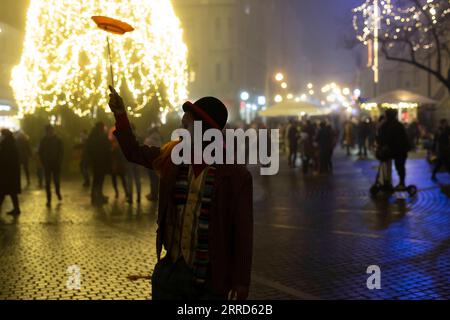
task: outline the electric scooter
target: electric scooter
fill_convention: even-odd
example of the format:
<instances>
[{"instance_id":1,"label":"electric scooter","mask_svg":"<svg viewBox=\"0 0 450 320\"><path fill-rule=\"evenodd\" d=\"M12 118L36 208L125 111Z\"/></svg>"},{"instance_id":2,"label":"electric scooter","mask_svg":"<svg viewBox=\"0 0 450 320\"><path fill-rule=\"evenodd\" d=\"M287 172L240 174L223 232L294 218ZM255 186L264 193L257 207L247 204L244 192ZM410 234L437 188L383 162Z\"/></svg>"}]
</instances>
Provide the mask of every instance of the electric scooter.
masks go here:
<instances>
[{"instance_id":1,"label":"electric scooter","mask_svg":"<svg viewBox=\"0 0 450 320\"><path fill-rule=\"evenodd\" d=\"M370 191L371 196L375 196L381 192L389 194L393 194L397 192L407 192L411 198L417 194L417 187L414 185L409 185L403 188L393 187L392 182L392 160L388 160L386 161L380 161L380 162L375 183L371 186Z\"/></svg>"}]
</instances>

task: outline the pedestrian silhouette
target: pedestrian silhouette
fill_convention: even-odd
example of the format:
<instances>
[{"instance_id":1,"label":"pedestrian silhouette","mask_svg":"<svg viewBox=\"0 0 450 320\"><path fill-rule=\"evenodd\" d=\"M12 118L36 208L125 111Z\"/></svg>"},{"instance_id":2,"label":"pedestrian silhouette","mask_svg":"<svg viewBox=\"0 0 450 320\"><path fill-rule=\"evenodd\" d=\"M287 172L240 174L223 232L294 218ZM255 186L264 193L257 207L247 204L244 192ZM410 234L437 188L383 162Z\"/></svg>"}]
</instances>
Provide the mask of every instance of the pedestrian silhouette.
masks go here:
<instances>
[{"instance_id":1,"label":"pedestrian silhouette","mask_svg":"<svg viewBox=\"0 0 450 320\"><path fill-rule=\"evenodd\" d=\"M44 176L47 199L47 207L51 206L52 197L51 188L51 181L53 180L55 192L60 202L62 199L60 188L60 177L63 154L63 145L62 141L55 133L53 126L48 125L44 128L46 132L39 145L39 157L44 170Z\"/></svg>"},{"instance_id":2,"label":"pedestrian silhouette","mask_svg":"<svg viewBox=\"0 0 450 320\"><path fill-rule=\"evenodd\" d=\"M138 165L131 162L126 162L127 182L127 188L129 193L128 198L128 202L131 203L133 202L133 185L137 186L136 187L136 199L137 203L141 203L141 177L140 168ZM135 134L138 143L143 144L143 139L136 134L136 129L134 124L130 124L132 129Z\"/></svg>"},{"instance_id":3,"label":"pedestrian silhouette","mask_svg":"<svg viewBox=\"0 0 450 320\"><path fill-rule=\"evenodd\" d=\"M105 175L111 172L111 145L105 130L105 126L103 122L97 122L91 132L87 141L87 149L89 164L93 172L93 177L91 193L91 202L95 205L99 205L107 203L108 199L103 193L103 186Z\"/></svg>"},{"instance_id":4,"label":"pedestrian silhouette","mask_svg":"<svg viewBox=\"0 0 450 320\"><path fill-rule=\"evenodd\" d=\"M0 209L6 195L10 195L13 205L13 210L6 213L12 215L19 215L20 211L18 195L21 191L20 172L20 167L19 152L13 135L11 131L7 129L1 129L0 148Z\"/></svg>"},{"instance_id":5,"label":"pedestrian silhouette","mask_svg":"<svg viewBox=\"0 0 450 320\"><path fill-rule=\"evenodd\" d=\"M405 166L408 154L411 148L405 127L397 120L398 111L394 109L387 109L385 113L385 119L380 126L377 139L378 148L379 148L378 152L379 158L387 160L392 159L394 160L396 170L398 174L400 182L396 188L400 189L405 188L406 170Z\"/></svg>"},{"instance_id":6,"label":"pedestrian silhouette","mask_svg":"<svg viewBox=\"0 0 450 320\"><path fill-rule=\"evenodd\" d=\"M28 185L30 185L29 161L29 160L32 155L32 153L28 136L23 132L19 132L17 135L16 142L19 154L19 158L20 164L23 169L25 173L27 184Z\"/></svg>"},{"instance_id":7,"label":"pedestrian silhouette","mask_svg":"<svg viewBox=\"0 0 450 320\"><path fill-rule=\"evenodd\" d=\"M115 129L114 126L110 131L109 138L111 145L111 172L112 182L115 193L115 198L118 199L119 197L119 192L117 184L117 178L119 178L122 185L123 189L126 199L130 202L129 188L128 188L126 179L127 161L121 150L116 138L112 133Z\"/></svg>"},{"instance_id":8,"label":"pedestrian silhouette","mask_svg":"<svg viewBox=\"0 0 450 320\"><path fill-rule=\"evenodd\" d=\"M450 128L446 119L441 119L439 127L435 136L434 144L434 148L437 156L436 163L435 167L432 174L432 179L437 180L436 174L437 174L442 166L444 166L450 175Z\"/></svg>"}]
</instances>

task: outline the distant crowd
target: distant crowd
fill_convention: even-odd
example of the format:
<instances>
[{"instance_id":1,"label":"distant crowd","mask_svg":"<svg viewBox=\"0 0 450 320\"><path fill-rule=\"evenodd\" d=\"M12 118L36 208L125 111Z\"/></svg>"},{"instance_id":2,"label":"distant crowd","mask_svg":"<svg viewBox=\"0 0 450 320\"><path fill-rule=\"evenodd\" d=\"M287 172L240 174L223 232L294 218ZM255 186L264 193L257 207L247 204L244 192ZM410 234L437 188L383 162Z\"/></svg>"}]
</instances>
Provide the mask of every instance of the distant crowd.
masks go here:
<instances>
[{"instance_id":1,"label":"distant crowd","mask_svg":"<svg viewBox=\"0 0 450 320\"><path fill-rule=\"evenodd\" d=\"M405 165L408 152L421 148L425 150L429 161L434 164L431 179L436 180L437 174L443 166L450 173L450 130L447 120L442 119L435 130L429 132L416 120L406 125L397 121L397 113L394 109L374 121L371 117L351 117L341 123L328 118L315 120L309 119L280 122L269 127L261 123L252 123L248 127L261 128L280 128L280 151L286 154L288 166L292 168L300 166L304 174L330 174L333 170L333 156L336 146L340 145L348 156L357 155L363 160L371 154L380 161L387 157L393 159L400 178L400 185L404 184L406 174ZM2 129L0 147L0 207L6 195L11 197L14 209L8 213L14 215L20 214L18 195L21 191L21 170L24 174L24 180L30 185L30 162L34 162L38 186L46 190L46 204L49 208L52 203L52 184L58 201L62 201L60 176L64 152L64 146L61 138L57 135L53 126L49 125L45 127L45 133L37 146L32 148L29 137L22 130L14 133L7 129ZM90 132L84 130L80 132L75 148L80 155L79 165L84 187L89 188L92 205L101 205L108 202L108 198L103 191L105 176L111 176L115 199L119 197L119 184L127 202L141 202L142 178L141 169L126 160L113 133L115 127L107 128L104 123L98 122ZM162 138L158 126L150 126L145 137L137 136L138 141L150 146L161 146ZM156 201L158 197L158 176L152 171L148 170L147 174L151 192L145 197L150 201Z\"/></svg>"},{"instance_id":2,"label":"distant crowd","mask_svg":"<svg viewBox=\"0 0 450 320\"><path fill-rule=\"evenodd\" d=\"M0 208L6 195L10 195L14 209L7 214L16 215L20 214L18 195L21 191L21 176L23 172L27 187L31 182L30 161L36 169L36 179L39 188L45 187L46 193L46 204L49 208L52 203L52 184L57 200L62 202L61 185L61 172L65 148L62 139L57 135L53 126L47 125L44 130L44 134L36 148L32 147L28 136L22 130L14 133L7 129L1 130L0 154ZM83 181L83 186L90 189L91 201L93 205L101 205L108 202L108 197L104 195L103 188L105 177L110 175L115 194L115 199L119 197L118 179L122 187L127 202L141 202L142 179L141 174L141 169L127 161L123 155L113 133L114 127L108 129L103 122L98 122L89 133L86 129L82 131L75 146L76 151L81 154L79 166ZM147 130L147 136L138 139L150 146L161 146L162 140L158 126L153 126ZM145 197L150 201L156 201L158 197L158 176L150 169L147 173L151 192Z\"/></svg>"}]
</instances>

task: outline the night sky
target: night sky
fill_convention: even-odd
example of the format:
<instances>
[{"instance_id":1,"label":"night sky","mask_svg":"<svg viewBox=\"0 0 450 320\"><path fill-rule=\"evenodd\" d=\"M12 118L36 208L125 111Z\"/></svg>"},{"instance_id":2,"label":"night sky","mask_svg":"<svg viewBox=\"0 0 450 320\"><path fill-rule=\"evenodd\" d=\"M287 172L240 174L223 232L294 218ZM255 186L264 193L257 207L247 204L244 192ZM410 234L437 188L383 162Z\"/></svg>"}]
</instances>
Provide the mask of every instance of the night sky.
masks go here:
<instances>
[{"instance_id":1,"label":"night sky","mask_svg":"<svg viewBox=\"0 0 450 320\"><path fill-rule=\"evenodd\" d=\"M298 27L292 37L298 37L299 46L298 51L305 59L311 63L311 67L314 78L312 81L323 82L337 81L341 79L345 81L351 81L354 72L355 64L355 52L342 47L342 41L345 35L352 34L353 30L352 25L352 16L351 9L363 3L363 0L291 0L294 11L291 18L296 21Z\"/></svg>"}]
</instances>

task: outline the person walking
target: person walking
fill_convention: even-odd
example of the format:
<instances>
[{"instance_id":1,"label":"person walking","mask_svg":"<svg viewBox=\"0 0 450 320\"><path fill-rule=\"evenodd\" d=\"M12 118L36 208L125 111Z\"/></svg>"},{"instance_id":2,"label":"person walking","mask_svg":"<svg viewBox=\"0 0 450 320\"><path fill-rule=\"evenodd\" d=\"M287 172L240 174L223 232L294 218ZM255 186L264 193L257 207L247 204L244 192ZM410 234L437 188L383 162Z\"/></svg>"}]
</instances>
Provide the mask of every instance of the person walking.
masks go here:
<instances>
[{"instance_id":1,"label":"person walking","mask_svg":"<svg viewBox=\"0 0 450 320\"><path fill-rule=\"evenodd\" d=\"M329 172L333 172L333 158L334 150L337 145L339 142L339 135L340 135L339 131L337 127L333 127L329 122L327 126L331 136L331 140L330 149L328 155L328 168Z\"/></svg>"},{"instance_id":2,"label":"person walking","mask_svg":"<svg viewBox=\"0 0 450 320\"><path fill-rule=\"evenodd\" d=\"M314 157L314 148L315 130L310 120L306 120L304 124L301 129L300 138L301 146L302 164L302 168L303 174L307 174L310 168L311 162Z\"/></svg>"},{"instance_id":3,"label":"person walking","mask_svg":"<svg viewBox=\"0 0 450 320\"><path fill-rule=\"evenodd\" d=\"M326 123L325 121L320 121L319 129L317 133L316 140L319 150L319 173L323 174L329 172L330 168L330 157L332 148L333 140L331 129Z\"/></svg>"},{"instance_id":4,"label":"person walking","mask_svg":"<svg viewBox=\"0 0 450 320\"><path fill-rule=\"evenodd\" d=\"M347 156L351 156L351 149L353 148L354 142L354 125L351 119L347 119L344 124L343 135L343 144L345 147Z\"/></svg>"},{"instance_id":5,"label":"person walking","mask_svg":"<svg viewBox=\"0 0 450 320\"><path fill-rule=\"evenodd\" d=\"M129 192L128 201L131 204L133 201L133 186L137 187L136 188L136 200L139 205L141 201L141 174L140 167L134 163L130 162L126 162L127 185L128 191ZM137 140L139 144L143 144L143 139L137 135L135 125L131 123L130 125Z\"/></svg>"},{"instance_id":6,"label":"person walking","mask_svg":"<svg viewBox=\"0 0 450 320\"><path fill-rule=\"evenodd\" d=\"M60 188L60 175L63 156L63 144L61 139L55 134L54 127L48 124L45 128L46 134L41 140L39 146L39 157L44 170L44 177L47 199L47 207L51 207L51 181L53 180L55 192L60 202L62 199Z\"/></svg>"},{"instance_id":7,"label":"person walking","mask_svg":"<svg viewBox=\"0 0 450 320\"><path fill-rule=\"evenodd\" d=\"M248 298L251 270L253 238L253 211L252 176L244 165L224 164L176 164L172 162L171 155L173 148L181 141L172 141L159 148L139 144L136 139L130 126L123 100L111 86L111 91L109 105L116 118L116 129L115 134L126 157L130 161L157 171L161 180L160 186L158 216L158 227L156 244L158 261L152 275L152 298L156 300L192 300L215 299L224 300L229 297L241 300ZM183 104L182 126L193 137L194 121L201 121L203 129L214 128L222 131L227 121L228 113L224 104L216 98L206 97L193 103L187 102ZM167 255L161 259L161 253L164 246ZM194 158L194 147L190 156Z\"/></svg>"},{"instance_id":8,"label":"person walking","mask_svg":"<svg viewBox=\"0 0 450 320\"><path fill-rule=\"evenodd\" d=\"M103 186L105 175L111 171L111 145L105 130L105 126L103 122L97 122L91 131L87 141L87 149L89 164L93 173L93 178L91 190L91 203L94 205L101 205L107 203L108 199L103 193Z\"/></svg>"},{"instance_id":9,"label":"person walking","mask_svg":"<svg viewBox=\"0 0 450 320\"><path fill-rule=\"evenodd\" d=\"M298 125L296 121L291 119L288 133L289 149L289 153L288 164L291 168L295 168L296 164L298 149Z\"/></svg>"},{"instance_id":10,"label":"person walking","mask_svg":"<svg viewBox=\"0 0 450 320\"><path fill-rule=\"evenodd\" d=\"M21 191L20 164L19 152L13 135L11 131L7 129L1 129L0 146L0 210L6 195L9 195L12 201L13 209L6 214L16 216L21 213L19 204L18 195Z\"/></svg>"},{"instance_id":11,"label":"person walking","mask_svg":"<svg viewBox=\"0 0 450 320\"><path fill-rule=\"evenodd\" d=\"M376 123L373 121L371 117L368 117L368 127L369 131L368 140L368 147L371 152L374 152L375 146L376 137L377 131Z\"/></svg>"},{"instance_id":12,"label":"person walking","mask_svg":"<svg viewBox=\"0 0 450 320\"><path fill-rule=\"evenodd\" d=\"M414 119L408 126L407 131L411 146L412 150L415 150L419 143L420 133L420 129L418 121Z\"/></svg>"},{"instance_id":13,"label":"person walking","mask_svg":"<svg viewBox=\"0 0 450 320\"><path fill-rule=\"evenodd\" d=\"M439 127L435 135L434 144L434 148L437 157L435 166L432 173L432 180L437 180L437 174L441 167L444 166L450 175L450 128L446 119L441 119Z\"/></svg>"},{"instance_id":14,"label":"person walking","mask_svg":"<svg viewBox=\"0 0 450 320\"><path fill-rule=\"evenodd\" d=\"M358 125L358 156L362 157L367 158L368 153L367 152L367 141L369 137L370 133L370 123L368 119L367 118L365 119L361 119Z\"/></svg>"},{"instance_id":15,"label":"person walking","mask_svg":"<svg viewBox=\"0 0 450 320\"><path fill-rule=\"evenodd\" d=\"M119 191L117 183L117 178L119 178L127 201L130 202L129 190L126 178L128 164L126 159L121 150L117 140L113 133L113 131L116 129L113 127L110 132L109 139L111 143L111 175L113 187L115 194L115 198L118 199L119 197Z\"/></svg>"},{"instance_id":16,"label":"person walking","mask_svg":"<svg viewBox=\"0 0 450 320\"><path fill-rule=\"evenodd\" d=\"M395 167L399 177L399 184L396 189L405 189L406 169L405 167L408 153L411 149L407 133L405 127L397 120L398 112L396 109L387 109L385 112L385 120L380 125L378 133L377 142L380 154L381 154L380 158L387 159L394 159Z\"/></svg>"},{"instance_id":17,"label":"person walking","mask_svg":"<svg viewBox=\"0 0 450 320\"><path fill-rule=\"evenodd\" d=\"M283 139L284 151L289 157L289 132L292 125L292 120L289 120L283 127L283 133L282 135ZM288 157L288 164L290 167L290 160Z\"/></svg>"},{"instance_id":18,"label":"person walking","mask_svg":"<svg viewBox=\"0 0 450 320\"><path fill-rule=\"evenodd\" d=\"M24 171L28 187L30 185L30 183L29 160L32 155L32 152L30 144L29 138L24 132L20 131L17 135L16 142L17 148L18 148L20 164Z\"/></svg>"}]
</instances>

